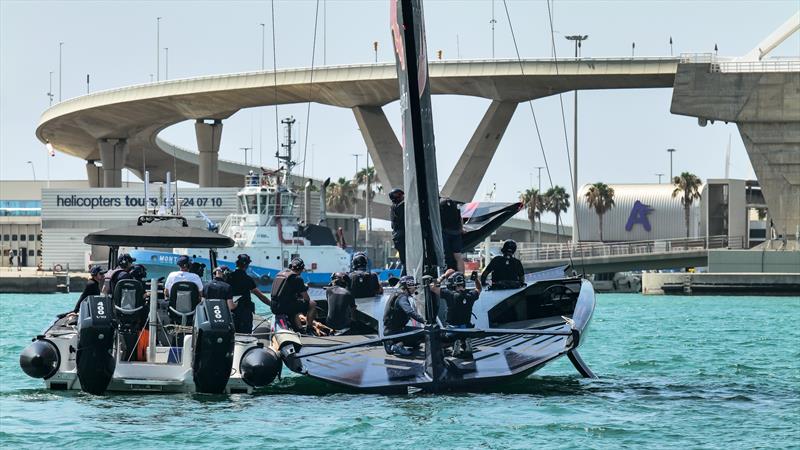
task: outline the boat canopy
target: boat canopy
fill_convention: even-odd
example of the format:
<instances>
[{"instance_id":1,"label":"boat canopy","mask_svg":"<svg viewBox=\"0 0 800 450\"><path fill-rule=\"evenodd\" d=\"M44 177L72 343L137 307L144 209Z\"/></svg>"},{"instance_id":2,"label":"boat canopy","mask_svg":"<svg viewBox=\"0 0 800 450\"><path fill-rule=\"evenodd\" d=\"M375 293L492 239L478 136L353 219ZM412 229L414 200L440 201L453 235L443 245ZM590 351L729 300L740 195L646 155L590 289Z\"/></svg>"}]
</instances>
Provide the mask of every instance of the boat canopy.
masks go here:
<instances>
[{"instance_id":1,"label":"boat canopy","mask_svg":"<svg viewBox=\"0 0 800 450\"><path fill-rule=\"evenodd\" d=\"M138 225L134 225L103 230L88 234L84 239L84 243L92 245L100 245L112 247L126 246L131 247L180 248L228 248L234 246L235 242L229 237L224 235L202 229L185 226L176 226L165 221L158 221L144 225L141 219Z\"/></svg>"}]
</instances>

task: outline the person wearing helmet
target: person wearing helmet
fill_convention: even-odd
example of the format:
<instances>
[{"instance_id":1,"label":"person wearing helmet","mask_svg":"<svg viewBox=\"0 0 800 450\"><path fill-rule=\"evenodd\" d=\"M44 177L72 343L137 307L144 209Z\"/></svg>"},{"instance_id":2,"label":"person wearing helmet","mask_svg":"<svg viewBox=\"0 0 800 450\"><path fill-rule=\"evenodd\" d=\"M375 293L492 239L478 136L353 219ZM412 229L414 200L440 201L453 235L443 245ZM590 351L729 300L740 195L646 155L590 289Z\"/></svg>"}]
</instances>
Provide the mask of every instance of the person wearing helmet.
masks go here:
<instances>
[{"instance_id":1,"label":"person wearing helmet","mask_svg":"<svg viewBox=\"0 0 800 450\"><path fill-rule=\"evenodd\" d=\"M314 334L313 324L316 316L316 304L308 295L308 288L301 275L305 267L304 262L301 258L297 257L292 260L287 268L277 274L272 286L272 312L276 315L286 315L294 325L296 330L310 335ZM306 315L306 326L304 327L300 317L301 313Z\"/></svg>"},{"instance_id":2,"label":"person wearing helmet","mask_svg":"<svg viewBox=\"0 0 800 450\"><path fill-rule=\"evenodd\" d=\"M438 279L439 283L445 282L445 288L441 288L435 285L431 285L431 290L445 301L447 307L446 320L447 327L460 329L473 327L471 322L473 306L478 299L481 291L481 284L475 271L471 277L475 282L475 289L466 289L466 277L460 272L449 269ZM453 356L471 357L472 351L471 345L468 339L456 339L453 346Z\"/></svg>"},{"instance_id":3,"label":"person wearing helmet","mask_svg":"<svg viewBox=\"0 0 800 450\"><path fill-rule=\"evenodd\" d=\"M328 305L328 309L326 321L327 326L335 330L344 330L350 328L356 308L355 298L348 289L351 282L350 277L345 272L337 272L332 275L331 284L326 290L326 294Z\"/></svg>"},{"instance_id":4,"label":"person wearing helmet","mask_svg":"<svg viewBox=\"0 0 800 450\"><path fill-rule=\"evenodd\" d=\"M356 252L352 259L352 270L349 275L350 283L348 287L351 294L356 298L374 297L383 293L383 289L378 278L377 274L368 271L368 259L365 253L361 252Z\"/></svg>"},{"instance_id":5,"label":"person wearing helmet","mask_svg":"<svg viewBox=\"0 0 800 450\"><path fill-rule=\"evenodd\" d=\"M229 271L228 267L223 265L218 267L213 270L213 279L208 283L204 285L202 292L202 297L205 299L220 299L225 300L231 312L237 305L233 301L233 297L231 285L225 281L227 275Z\"/></svg>"},{"instance_id":6,"label":"person wearing helmet","mask_svg":"<svg viewBox=\"0 0 800 450\"><path fill-rule=\"evenodd\" d=\"M401 275L406 275L405 243L404 200L404 190L396 188L389 193L389 197L392 203L390 211L390 219L392 231L392 239L394 247L397 250L402 268Z\"/></svg>"},{"instance_id":7,"label":"person wearing helmet","mask_svg":"<svg viewBox=\"0 0 800 450\"><path fill-rule=\"evenodd\" d=\"M505 241L501 249L501 255L493 258L484 270L480 278L481 283L485 284L489 275L491 275L492 282L489 290L514 289L525 286L524 274L524 270L521 262L513 256L518 246L514 240L509 239Z\"/></svg>"},{"instance_id":8,"label":"person wearing helmet","mask_svg":"<svg viewBox=\"0 0 800 450\"><path fill-rule=\"evenodd\" d=\"M442 232L444 257L447 267L464 273L464 262L462 253L463 247L463 222L458 203L451 199L443 196L440 200L440 213Z\"/></svg>"},{"instance_id":9,"label":"person wearing helmet","mask_svg":"<svg viewBox=\"0 0 800 450\"><path fill-rule=\"evenodd\" d=\"M264 304L271 306L270 300L257 287L255 282L247 272L252 259L246 254L237 255L236 268L228 277L226 282L230 284L233 301L228 303L233 316L235 332L240 333L244 333L248 334L252 332L253 314L255 311L255 305L251 298L251 294L256 296Z\"/></svg>"},{"instance_id":10,"label":"person wearing helmet","mask_svg":"<svg viewBox=\"0 0 800 450\"><path fill-rule=\"evenodd\" d=\"M130 272L132 264L137 260L127 253L123 253L118 256L117 261L117 266L112 270L106 271L104 278L104 285L102 291L104 295L112 296L117 282L123 279L131 279Z\"/></svg>"},{"instance_id":11,"label":"person wearing helmet","mask_svg":"<svg viewBox=\"0 0 800 450\"><path fill-rule=\"evenodd\" d=\"M191 258L187 255L181 255L177 261L178 271L171 272L167 277L164 286L165 297L169 300L169 292L174 284L177 282L190 282L194 284L198 287L198 292L202 292L203 286L202 280L197 274L190 271L192 264Z\"/></svg>"},{"instance_id":12,"label":"person wearing helmet","mask_svg":"<svg viewBox=\"0 0 800 450\"><path fill-rule=\"evenodd\" d=\"M143 283L146 281L147 273L146 267L141 264L135 264L132 268L130 272L131 278Z\"/></svg>"},{"instance_id":13,"label":"person wearing helmet","mask_svg":"<svg viewBox=\"0 0 800 450\"><path fill-rule=\"evenodd\" d=\"M407 325L411 318L420 324L425 324L425 319L416 310L413 303L413 297L416 292L418 284L413 276L402 276L398 283L399 290L388 300L383 319L384 332L384 336L387 336L413 330L414 328ZM384 346L387 354L395 354L403 356L408 356L413 353L404 346L405 342L385 341Z\"/></svg>"}]
</instances>

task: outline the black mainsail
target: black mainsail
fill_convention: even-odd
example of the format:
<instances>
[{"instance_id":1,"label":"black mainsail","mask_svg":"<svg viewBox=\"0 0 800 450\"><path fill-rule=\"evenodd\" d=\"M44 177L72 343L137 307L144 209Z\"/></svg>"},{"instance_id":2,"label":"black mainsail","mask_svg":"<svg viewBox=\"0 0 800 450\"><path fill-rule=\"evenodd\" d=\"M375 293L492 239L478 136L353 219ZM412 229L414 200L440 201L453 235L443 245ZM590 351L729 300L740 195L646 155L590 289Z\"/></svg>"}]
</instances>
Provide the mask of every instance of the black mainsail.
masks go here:
<instances>
[{"instance_id":1,"label":"black mainsail","mask_svg":"<svg viewBox=\"0 0 800 450\"><path fill-rule=\"evenodd\" d=\"M433 125L423 13L421 0L392 0L391 11L391 29L395 52L400 92L400 103L402 118L402 135L405 202L406 271L418 279L424 275L436 276L438 267L443 265L443 249L439 207L439 199Z\"/></svg>"}]
</instances>

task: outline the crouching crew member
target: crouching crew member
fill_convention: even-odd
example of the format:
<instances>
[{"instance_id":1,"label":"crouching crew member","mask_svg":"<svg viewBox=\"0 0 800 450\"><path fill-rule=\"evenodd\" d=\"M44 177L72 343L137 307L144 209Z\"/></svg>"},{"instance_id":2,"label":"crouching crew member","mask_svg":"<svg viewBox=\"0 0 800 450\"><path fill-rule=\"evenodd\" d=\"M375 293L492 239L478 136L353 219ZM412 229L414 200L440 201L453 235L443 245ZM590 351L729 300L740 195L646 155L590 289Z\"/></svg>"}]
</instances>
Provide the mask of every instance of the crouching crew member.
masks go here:
<instances>
[{"instance_id":1,"label":"crouching crew member","mask_svg":"<svg viewBox=\"0 0 800 450\"><path fill-rule=\"evenodd\" d=\"M316 314L316 302L310 299L307 286L301 276L305 267L303 259L293 258L287 269L278 273L272 285L272 312L276 315L285 315L295 327L295 330L313 335L313 324ZM300 314L306 314L306 327L303 326Z\"/></svg>"},{"instance_id":2,"label":"crouching crew member","mask_svg":"<svg viewBox=\"0 0 800 450\"><path fill-rule=\"evenodd\" d=\"M351 282L350 278L347 273L340 272L332 274L331 286L326 289L326 294L328 306L326 325L335 330L344 330L350 328L356 308L355 298L347 288Z\"/></svg>"},{"instance_id":3,"label":"crouching crew member","mask_svg":"<svg viewBox=\"0 0 800 450\"><path fill-rule=\"evenodd\" d=\"M350 282L349 287L350 293L356 298L374 297L383 293L383 289L380 284L377 274L368 271L368 257L362 252L357 252L352 259L352 271L349 275Z\"/></svg>"},{"instance_id":4,"label":"crouching crew member","mask_svg":"<svg viewBox=\"0 0 800 450\"><path fill-rule=\"evenodd\" d=\"M492 282L489 288L490 290L511 289L515 289L525 286L524 273L522 264L518 259L513 256L517 248L516 242L510 239L505 241L501 249L501 255L493 258L481 275L480 280L482 284L486 284L487 277L491 274Z\"/></svg>"},{"instance_id":5,"label":"crouching crew member","mask_svg":"<svg viewBox=\"0 0 800 450\"><path fill-rule=\"evenodd\" d=\"M414 319L421 324L425 324L425 319L417 312L413 304L412 299L417 289L417 282L413 276L404 276L400 278L398 285L400 291L396 293L389 299L383 318L384 332L384 336L410 331L416 329L407 325L410 319ZM411 355L412 351L408 350L404 344L410 342L408 340L399 342L387 341L384 344L385 349L388 354L397 354L403 356Z\"/></svg>"},{"instance_id":6,"label":"crouching crew member","mask_svg":"<svg viewBox=\"0 0 800 450\"><path fill-rule=\"evenodd\" d=\"M237 308L237 304L233 302L233 297L231 285L226 282L225 280L229 270L227 266L219 266L213 270L213 279L203 287L202 296L205 299L214 299L225 300L230 310L232 311Z\"/></svg>"},{"instance_id":7,"label":"crouching crew member","mask_svg":"<svg viewBox=\"0 0 800 450\"><path fill-rule=\"evenodd\" d=\"M475 289L466 289L466 280L463 273L449 270L439 279L440 282L446 278L446 287L442 289L431 285L431 290L446 302L447 308L446 322L448 327L460 329L472 328L471 320L474 303L478 300L481 289L481 284L475 271L471 277L475 283ZM469 340L465 338L460 338L455 340L453 347L453 356L468 356L472 354L472 349Z\"/></svg>"},{"instance_id":8,"label":"crouching crew member","mask_svg":"<svg viewBox=\"0 0 800 450\"><path fill-rule=\"evenodd\" d=\"M231 273L227 281L230 285L232 292L232 297L239 300L233 300L234 308L231 308L233 316L235 331L238 333L252 333L253 315L255 311L255 305L251 298L251 294L256 295L265 305L271 306L271 301L257 287L255 281L247 274L247 270L251 262L251 258L246 254L241 254L237 256L236 265L236 269Z\"/></svg>"}]
</instances>

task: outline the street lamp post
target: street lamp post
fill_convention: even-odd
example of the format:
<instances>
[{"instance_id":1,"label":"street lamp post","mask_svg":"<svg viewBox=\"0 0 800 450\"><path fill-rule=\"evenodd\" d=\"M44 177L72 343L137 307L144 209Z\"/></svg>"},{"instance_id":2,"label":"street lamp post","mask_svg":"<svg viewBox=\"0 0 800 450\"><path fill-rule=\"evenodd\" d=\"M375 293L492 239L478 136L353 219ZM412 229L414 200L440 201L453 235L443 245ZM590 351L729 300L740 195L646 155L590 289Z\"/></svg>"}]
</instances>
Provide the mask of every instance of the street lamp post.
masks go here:
<instances>
[{"instance_id":1,"label":"street lamp post","mask_svg":"<svg viewBox=\"0 0 800 450\"><path fill-rule=\"evenodd\" d=\"M261 48L261 70L263 71L265 68L265 23L260 23L262 33Z\"/></svg>"},{"instance_id":2,"label":"street lamp post","mask_svg":"<svg viewBox=\"0 0 800 450\"><path fill-rule=\"evenodd\" d=\"M676 150L677 149L672 148L668 148L667 151L669 153L670 159L670 182L672 182L673 178L673 155Z\"/></svg>"},{"instance_id":3,"label":"street lamp post","mask_svg":"<svg viewBox=\"0 0 800 450\"><path fill-rule=\"evenodd\" d=\"M378 41L374 41L373 43L374 57L374 62L377 63L378 61Z\"/></svg>"},{"instance_id":4,"label":"street lamp post","mask_svg":"<svg viewBox=\"0 0 800 450\"><path fill-rule=\"evenodd\" d=\"M62 48L65 42L59 42L59 92L58 97L60 103L62 100Z\"/></svg>"},{"instance_id":5,"label":"street lamp post","mask_svg":"<svg viewBox=\"0 0 800 450\"><path fill-rule=\"evenodd\" d=\"M495 19L495 17L494 0L491 0L491 5L492 17L490 21L492 36L492 59L496 58L495 57L495 25L497 22Z\"/></svg>"},{"instance_id":6,"label":"street lamp post","mask_svg":"<svg viewBox=\"0 0 800 450\"><path fill-rule=\"evenodd\" d=\"M355 249L357 246L357 239L359 228L359 221L356 217L355 222L356 224L354 232L353 248ZM356 176L353 178L357 180L358 168L359 154L351 154L355 157L356 171ZM357 213L357 209L354 204L354 213ZM356 183L356 193L358 186L356 181Z\"/></svg>"},{"instance_id":7,"label":"street lamp post","mask_svg":"<svg viewBox=\"0 0 800 450\"><path fill-rule=\"evenodd\" d=\"M34 164L31 160L25 162L28 164L30 164L32 170L33 176L33 180L36 181L36 176Z\"/></svg>"},{"instance_id":8,"label":"street lamp post","mask_svg":"<svg viewBox=\"0 0 800 450\"><path fill-rule=\"evenodd\" d=\"M543 166L537 166L535 167L538 171L538 191L540 196L542 195L541 190L541 170L545 167ZM542 227L541 220L541 215L539 220L537 234L538 245L540 248L542 243L541 238L541 231ZM538 200L537 202L537 208L538 206Z\"/></svg>"},{"instance_id":9,"label":"street lamp post","mask_svg":"<svg viewBox=\"0 0 800 450\"><path fill-rule=\"evenodd\" d=\"M168 47L164 47L165 53L165 80L169 80L169 51Z\"/></svg>"},{"instance_id":10,"label":"street lamp post","mask_svg":"<svg viewBox=\"0 0 800 450\"><path fill-rule=\"evenodd\" d=\"M251 148L253 147L239 147L241 148L239 149L244 151L244 165L246 166L248 165L247 152L253 149Z\"/></svg>"},{"instance_id":11,"label":"street lamp post","mask_svg":"<svg viewBox=\"0 0 800 450\"><path fill-rule=\"evenodd\" d=\"M371 192L371 182L369 168L369 152L367 149L366 156L366 203L365 212L367 220L366 228L365 241L366 244L369 244L370 240L371 224L371 198L370 200Z\"/></svg>"},{"instance_id":12,"label":"street lamp post","mask_svg":"<svg viewBox=\"0 0 800 450\"><path fill-rule=\"evenodd\" d=\"M573 243L578 244L577 210L578 176L578 90L576 89L574 93L574 126L573 149L573 193L575 205L573 205L573 238L572 236ZM588 39L588 35L572 35L570 36L565 36L566 39L575 42L575 57L577 62L579 51L584 40Z\"/></svg>"},{"instance_id":13,"label":"street lamp post","mask_svg":"<svg viewBox=\"0 0 800 450\"><path fill-rule=\"evenodd\" d=\"M157 17L157 43L156 48L157 60L156 81L160 81L160 23L161 17Z\"/></svg>"},{"instance_id":14,"label":"street lamp post","mask_svg":"<svg viewBox=\"0 0 800 450\"><path fill-rule=\"evenodd\" d=\"M52 92L52 87L53 71L49 71L49 89L46 95L48 96L49 100L49 105L52 106L54 95Z\"/></svg>"},{"instance_id":15,"label":"street lamp post","mask_svg":"<svg viewBox=\"0 0 800 450\"><path fill-rule=\"evenodd\" d=\"M665 174L662 173L658 173L654 174L658 177L658 184L661 184L661 180L663 175Z\"/></svg>"}]
</instances>

